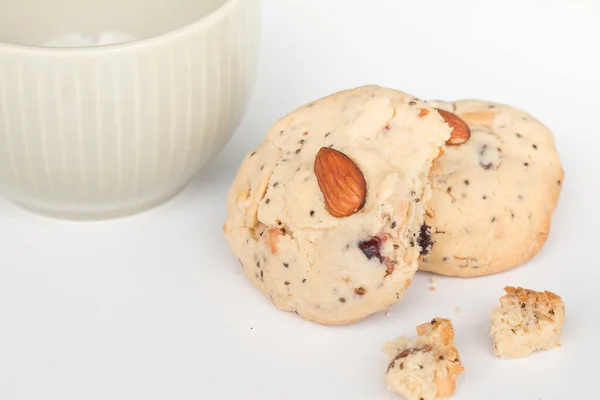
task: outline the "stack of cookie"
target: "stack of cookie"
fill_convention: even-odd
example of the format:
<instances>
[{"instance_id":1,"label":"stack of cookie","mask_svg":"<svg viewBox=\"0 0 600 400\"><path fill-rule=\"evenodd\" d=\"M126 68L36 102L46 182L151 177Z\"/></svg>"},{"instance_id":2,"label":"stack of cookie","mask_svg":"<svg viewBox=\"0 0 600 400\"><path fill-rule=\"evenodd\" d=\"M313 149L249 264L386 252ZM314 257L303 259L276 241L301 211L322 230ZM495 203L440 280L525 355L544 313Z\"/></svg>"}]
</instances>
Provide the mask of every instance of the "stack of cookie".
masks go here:
<instances>
[{"instance_id":1,"label":"stack of cookie","mask_svg":"<svg viewBox=\"0 0 600 400\"><path fill-rule=\"evenodd\" d=\"M563 179L563 172L551 132L531 116L512 107L484 101L426 102L403 92L374 86L366 86L337 93L299 108L277 122L269 132L264 142L245 157L227 196L227 219L223 229L233 251L251 282L280 309L294 312L303 318L324 324L347 324L386 309L402 298L418 269L450 276L475 277L508 270L525 262L538 252L546 240ZM450 364L454 375L463 370ZM427 394L422 399L446 397ZM434 349L436 345L425 343L420 345Z\"/></svg>"}]
</instances>

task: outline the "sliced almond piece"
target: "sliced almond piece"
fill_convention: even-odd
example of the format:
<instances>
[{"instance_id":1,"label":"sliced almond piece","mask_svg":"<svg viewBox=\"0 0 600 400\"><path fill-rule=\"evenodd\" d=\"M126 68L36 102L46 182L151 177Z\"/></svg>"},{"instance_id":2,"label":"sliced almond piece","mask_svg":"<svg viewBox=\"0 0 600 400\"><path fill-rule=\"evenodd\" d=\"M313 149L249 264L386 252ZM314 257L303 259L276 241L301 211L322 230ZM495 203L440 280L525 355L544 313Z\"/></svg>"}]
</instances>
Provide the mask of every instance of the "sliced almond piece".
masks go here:
<instances>
[{"instance_id":1,"label":"sliced almond piece","mask_svg":"<svg viewBox=\"0 0 600 400\"><path fill-rule=\"evenodd\" d=\"M460 114L460 118L462 118L467 124L484 126L490 128L497 114L493 111L485 110L486 111L481 111L464 113Z\"/></svg>"},{"instance_id":2,"label":"sliced almond piece","mask_svg":"<svg viewBox=\"0 0 600 400\"><path fill-rule=\"evenodd\" d=\"M453 395L456 389L454 377L445 377L443 378L436 375L435 378L435 383L437 387L437 398L445 398L449 397Z\"/></svg>"},{"instance_id":3,"label":"sliced almond piece","mask_svg":"<svg viewBox=\"0 0 600 400\"><path fill-rule=\"evenodd\" d=\"M269 228L266 233L266 242L267 246L271 252L273 254L277 254L278 248L278 242L279 238L282 234L281 230L276 228Z\"/></svg>"},{"instance_id":4,"label":"sliced almond piece","mask_svg":"<svg viewBox=\"0 0 600 400\"><path fill-rule=\"evenodd\" d=\"M434 210L428 207L426 210L426 215L430 218L434 219L436 216L436 214Z\"/></svg>"},{"instance_id":5,"label":"sliced almond piece","mask_svg":"<svg viewBox=\"0 0 600 400\"><path fill-rule=\"evenodd\" d=\"M355 213L364 207L367 191L366 182L362 173L358 166L347 156L341 152L328 147L324 147L319 150L315 159L314 170L320 190L323 194L327 210L333 216L338 218L347 217Z\"/></svg>"},{"instance_id":6,"label":"sliced almond piece","mask_svg":"<svg viewBox=\"0 0 600 400\"><path fill-rule=\"evenodd\" d=\"M450 138L446 142L446 144L451 145L459 145L465 143L470 137L470 129L466 122L456 115L450 112L440 109L436 109L445 121L452 129Z\"/></svg>"},{"instance_id":7,"label":"sliced almond piece","mask_svg":"<svg viewBox=\"0 0 600 400\"><path fill-rule=\"evenodd\" d=\"M458 374L462 373L465 369L464 368L460 363L459 361L449 362L448 369L449 371L454 374Z\"/></svg>"},{"instance_id":8,"label":"sliced almond piece","mask_svg":"<svg viewBox=\"0 0 600 400\"><path fill-rule=\"evenodd\" d=\"M239 191L236 197L236 203L240 211L244 211L246 208L246 204L248 199L250 195L250 190L246 188L240 191Z\"/></svg>"}]
</instances>

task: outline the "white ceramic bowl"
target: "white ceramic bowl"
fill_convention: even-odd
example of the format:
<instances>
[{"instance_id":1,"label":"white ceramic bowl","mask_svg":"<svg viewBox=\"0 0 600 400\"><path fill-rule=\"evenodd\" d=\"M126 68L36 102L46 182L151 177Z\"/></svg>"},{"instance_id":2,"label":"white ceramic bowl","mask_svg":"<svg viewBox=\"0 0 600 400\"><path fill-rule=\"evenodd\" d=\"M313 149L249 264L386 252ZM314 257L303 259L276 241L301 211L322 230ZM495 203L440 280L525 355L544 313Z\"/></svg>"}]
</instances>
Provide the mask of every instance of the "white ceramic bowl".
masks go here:
<instances>
[{"instance_id":1,"label":"white ceramic bowl","mask_svg":"<svg viewBox=\"0 0 600 400\"><path fill-rule=\"evenodd\" d=\"M36 212L61 218L78 219L100 219L128 215L153 207L177 194L211 157L224 146L242 118L255 74L259 34L259 0L0 0L0 162L0 190L11 201ZM73 33L93 37L111 29L132 35L140 40L105 46L58 48L40 47L52 39Z\"/></svg>"}]
</instances>

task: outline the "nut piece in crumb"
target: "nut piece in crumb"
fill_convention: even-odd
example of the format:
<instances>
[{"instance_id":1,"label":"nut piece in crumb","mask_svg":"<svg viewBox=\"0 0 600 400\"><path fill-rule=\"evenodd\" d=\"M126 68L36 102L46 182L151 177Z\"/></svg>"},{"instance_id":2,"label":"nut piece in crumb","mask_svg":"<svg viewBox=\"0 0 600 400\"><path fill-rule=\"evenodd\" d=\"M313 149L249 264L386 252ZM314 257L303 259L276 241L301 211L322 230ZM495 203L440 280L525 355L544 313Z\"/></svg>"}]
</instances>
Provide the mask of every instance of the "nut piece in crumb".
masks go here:
<instances>
[{"instance_id":1,"label":"nut piece in crumb","mask_svg":"<svg viewBox=\"0 0 600 400\"><path fill-rule=\"evenodd\" d=\"M326 147L322 147L317 154L315 160L314 170L320 190L323 194L325 203L328 211L332 216L340 218L349 216L362 209L365 203L367 193L366 182L362 172L356 164L347 156L341 152L331 148Z\"/></svg>"},{"instance_id":2,"label":"nut piece in crumb","mask_svg":"<svg viewBox=\"0 0 600 400\"><path fill-rule=\"evenodd\" d=\"M272 254L277 254L278 250L278 243L279 237L283 235L282 234L281 230L276 228L269 228L265 236L267 246Z\"/></svg>"},{"instance_id":3,"label":"nut piece in crumb","mask_svg":"<svg viewBox=\"0 0 600 400\"><path fill-rule=\"evenodd\" d=\"M389 389L394 391L408 400L432 400L443 399L451 396L455 393L456 379L464 370L457 350L454 346L454 330L450 320L441 318L436 318L417 327L418 337L413 339L401 337L394 342L389 342L386 346L386 352L390 361L386 375L386 382Z\"/></svg>"},{"instance_id":4,"label":"nut piece in crumb","mask_svg":"<svg viewBox=\"0 0 600 400\"><path fill-rule=\"evenodd\" d=\"M436 109L448 125L452 128L451 137L447 140L446 144L451 145L459 145L464 143L470 138L471 134L470 129L466 122L456 115L450 112L440 109Z\"/></svg>"},{"instance_id":5,"label":"nut piece in crumb","mask_svg":"<svg viewBox=\"0 0 600 400\"><path fill-rule=\"evenodd\" d=\"M560 296L548 291L540 292L518 287L505 287L506 295L500 298L500 306L491 313L491 336L493 340L493 350L495 355L501 358L520 358L528 355L537 350L551 349L558 346L565 315L565 310L563 302Z\"/></svg>"},{"instance_id":6,"label":"nut piece in crumb","mask_svg":"<svg viewBox=\"0 0 600 400\"><path fill-rule=\"evenodd\" d=\"M429 110L428 110L424 108L420 110L418 117L421 118L422 118L428 115L429 114Z\"/></svg>"}]
</instances>

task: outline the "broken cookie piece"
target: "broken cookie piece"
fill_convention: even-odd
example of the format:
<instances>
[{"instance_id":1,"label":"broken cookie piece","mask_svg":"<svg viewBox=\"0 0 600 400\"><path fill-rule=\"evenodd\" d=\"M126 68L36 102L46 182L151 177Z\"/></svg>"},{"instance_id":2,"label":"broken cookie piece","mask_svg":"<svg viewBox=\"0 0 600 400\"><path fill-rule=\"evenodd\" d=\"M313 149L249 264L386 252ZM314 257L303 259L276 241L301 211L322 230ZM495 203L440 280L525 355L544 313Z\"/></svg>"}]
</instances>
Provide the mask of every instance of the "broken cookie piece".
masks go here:
<instances>
[{"instance_id":1,"label":"broken cookie piece","mask_svg":"<svg viewBox=\"0 0 600 400\"><path fill-rule=\"evenodd\" d=\"M418 338L412 339L401 337L385 346L390 362L386 374L387 387L402 396L407 400L434 400L447 398L454 394L456 378L464 371L458 352L454 345L454 330L450 320L439 318L434 319L417 327Z\"/></svg>"},{"instance_id":2,"label":"broken cookie piece","mask_svg":"<svg viewBox=\"0 0 600 400\"><path fill-rule=\"evenodd\" d=\"M538 292L518 287L505 287L506 295L500 298L500 306L491 313L491 336L493 340L494 354L501 358L520 358L528 355L537 350L550 349L558 345L564 321L565 313L564 305L560 296L548 291Z\"/></svg>"}]
</instances>

